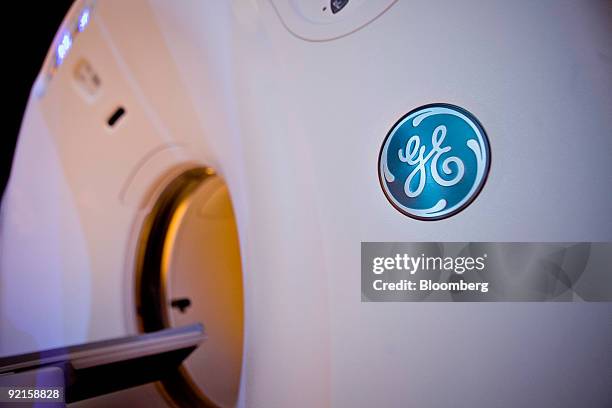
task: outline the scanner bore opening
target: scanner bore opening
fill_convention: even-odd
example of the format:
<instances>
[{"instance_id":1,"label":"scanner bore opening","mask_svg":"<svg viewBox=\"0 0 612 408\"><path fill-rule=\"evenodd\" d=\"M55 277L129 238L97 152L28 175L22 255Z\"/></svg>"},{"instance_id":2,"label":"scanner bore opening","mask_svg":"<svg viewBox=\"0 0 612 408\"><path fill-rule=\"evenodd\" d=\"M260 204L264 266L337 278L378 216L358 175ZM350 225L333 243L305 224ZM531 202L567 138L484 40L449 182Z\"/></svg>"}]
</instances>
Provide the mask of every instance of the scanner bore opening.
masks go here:
<instances>
[{"instance_id":1,"label":"scanner bore opening","mask_svg":"<svg viewBox=\"0 0 612 408\"><path fill-rule=\"evenodd\" d=\"M160 384L165 397L178 406L209 407L223 407L236 405L240 382L240 373L242 362L243 326L243 305L242 278L237 228L228 190L223 180L208 168L196 168L184 172L170 182L159 195L142 228L136 265L136 297L140 328L144 333L197 322L203 323L208 338L185 362L176 372L170 373Z\"/></svg>"}]
</instances>

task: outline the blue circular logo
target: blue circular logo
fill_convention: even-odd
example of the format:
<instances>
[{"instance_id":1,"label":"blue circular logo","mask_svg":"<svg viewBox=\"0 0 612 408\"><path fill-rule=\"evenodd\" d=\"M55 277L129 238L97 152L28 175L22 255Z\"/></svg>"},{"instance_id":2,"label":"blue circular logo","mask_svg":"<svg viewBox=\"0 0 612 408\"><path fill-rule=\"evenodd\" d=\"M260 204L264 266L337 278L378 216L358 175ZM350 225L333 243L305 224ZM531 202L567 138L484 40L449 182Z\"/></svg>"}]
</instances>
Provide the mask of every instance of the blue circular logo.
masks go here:
<instances>
[{"instance_id":1,"label":"blue circular logo","mask_svg":"<svg viewBox=\"0 0 612 408\"><path fill-rule=\"evenodd\" d=\"M484 185L490 166L490 152L489 143L484 129L475 117L463 108L448 104L432 104L420 107L403 116L391 129L385 139L380 152L378 169L381 186L388 200L397 210L410 217L422 220L437 220L449 217L459 212L472 202Z\"/></svg>"}]
</instances>

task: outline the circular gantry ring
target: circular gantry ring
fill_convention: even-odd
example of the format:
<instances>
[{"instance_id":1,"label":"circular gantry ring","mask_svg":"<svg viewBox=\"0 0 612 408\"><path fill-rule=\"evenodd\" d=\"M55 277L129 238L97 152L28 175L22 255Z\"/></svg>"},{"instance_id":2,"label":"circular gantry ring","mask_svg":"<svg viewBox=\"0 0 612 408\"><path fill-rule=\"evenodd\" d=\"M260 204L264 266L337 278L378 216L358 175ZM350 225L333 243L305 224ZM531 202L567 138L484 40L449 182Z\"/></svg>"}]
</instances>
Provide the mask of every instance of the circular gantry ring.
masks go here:
<instances>
[{"instance_id":1,"label":"circular gantry ring","mask_svg":"<svg viewBox=\"0 0 612 408\"><path fill-rule=\"evenodd\" d=\"M230 407L236 404L240 383L243 336L243 301L242 278L238 234L230 197L226 184L210 168L196 168L184 172L169 182L159 195L142 226L136 262L136 299L141 331L148 332L200 322L205 326L207 340L196 349L176 372L169 373L161 383L164 396L179 407Z\"/></svg>"}]
</instances>

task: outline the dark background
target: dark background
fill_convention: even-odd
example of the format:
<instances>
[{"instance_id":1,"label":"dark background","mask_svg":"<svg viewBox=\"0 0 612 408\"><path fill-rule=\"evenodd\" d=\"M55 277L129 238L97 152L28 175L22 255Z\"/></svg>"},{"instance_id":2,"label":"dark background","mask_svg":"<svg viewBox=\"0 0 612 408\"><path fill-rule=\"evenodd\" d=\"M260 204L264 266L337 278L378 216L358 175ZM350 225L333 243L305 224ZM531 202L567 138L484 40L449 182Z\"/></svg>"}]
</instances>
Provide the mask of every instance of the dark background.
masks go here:
<instances>
[{"instance_id":1,"label":"dark background","mask_svg":"<svg viewBox=\"0 0 612 408\"><path fill-rule=\"evenodd\" d=\"M2 197L9 177L14 152L24 112L32 85L38 73L55 34L73 1L69 0L53 0L42 2L13 2L11 6L4 9L4 18L10 21L5 27L5 37L2 45L8 45L2 59L5 67L9 70L3 74L5 80L3 89L9 92L4 103L4 120L6 125L0 150L0 198Z\"/></svg>"}]
</instances>

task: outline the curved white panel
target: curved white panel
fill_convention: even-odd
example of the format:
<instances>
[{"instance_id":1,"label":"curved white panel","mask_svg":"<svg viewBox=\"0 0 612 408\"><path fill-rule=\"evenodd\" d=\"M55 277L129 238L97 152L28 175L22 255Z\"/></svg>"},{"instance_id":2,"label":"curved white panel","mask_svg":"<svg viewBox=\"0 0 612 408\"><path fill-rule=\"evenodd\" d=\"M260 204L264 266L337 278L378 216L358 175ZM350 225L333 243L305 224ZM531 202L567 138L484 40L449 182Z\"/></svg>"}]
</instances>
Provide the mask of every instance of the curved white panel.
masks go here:
<instances>
[{"instance_id":1,"label":"curved white panel","mask_svg":"<svg viewBox=\"0 0 612 408\"><path fill-rule=\"evenodd\" d=\"M361 29L376 19L389 9L397 0L350 0L339 10L335 11L332 5L335 0L270 0L286 28L299 38L310 41L325 41L340 38Z\"/></svg>"},{"instance_id":2,"label":"curved white panel","mask_svg":"<svg viewBox=\"0 0 612 408\"><path fill-rule=\"evenodd\" d=\"M237 220L244 277L245 343L239 406L265 407L384 406L577 406L609 403L609 368L612 364L610 304L454 304L360 303L360 241L612 241L612 211L609 122L612 115L611 27L609 2L432 0L355 2L334 16L316 17L314 5L279 0L183 1L98 1L90 27L76 39L73 48L42 94L31 98L15 162L16 171L3 206L0 282L14 294L1 296L1 354L137 332L134 304L134 247L146 209L139 206L175 158L214 167L227 182ZM421 105L441 101L465 107L483 123L491 143L491 169L485 189L468 209L446 220L426 223L404 217L389 205L378 183L377 158L385 135L400 116ZM82 58L91 63L103 83L95 99L86 99L74 83L74 69ZM29 174L39 151L55 157L46 179ZM187 154L146 161L145 156L159 146L180 144ZM109 131L105 119L120 104L127 112L118 128ZM64 311L48 319L75 329L53 329L36 323L49 311ZM63 242L76 253L68 266ZM47 209L31 201L53 196ZM25 235L28 220L40 221ZM61 242L42 243L41 235ZM45 282L47 290L26 282ZM20 331L35 340L22 341ZM18 190L29 192L20 200ZM61 223L51 217L63 214Z\"/></svg>"}]
</instances>

